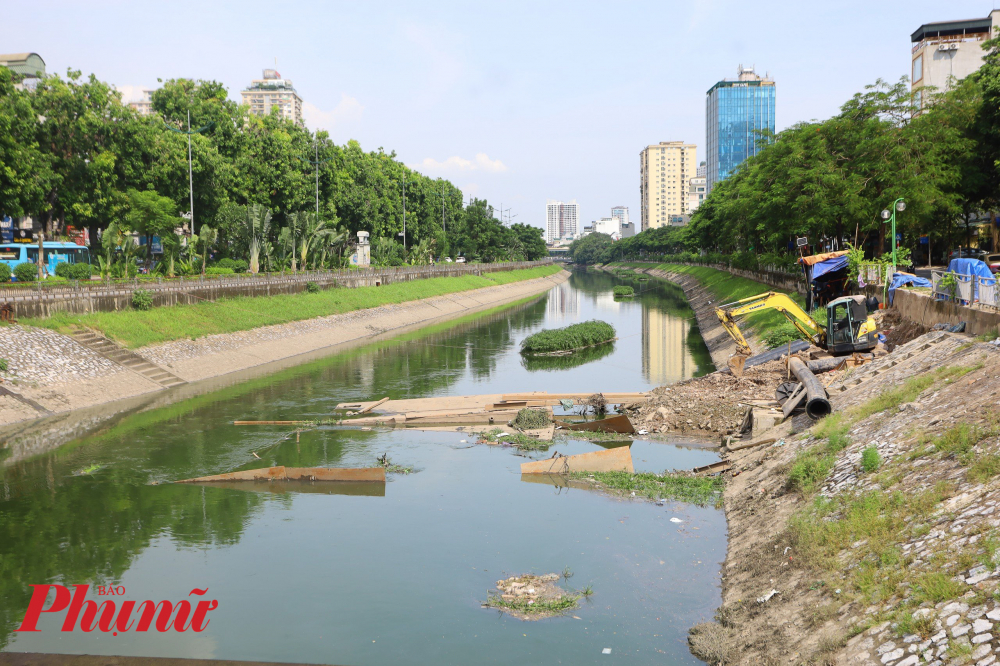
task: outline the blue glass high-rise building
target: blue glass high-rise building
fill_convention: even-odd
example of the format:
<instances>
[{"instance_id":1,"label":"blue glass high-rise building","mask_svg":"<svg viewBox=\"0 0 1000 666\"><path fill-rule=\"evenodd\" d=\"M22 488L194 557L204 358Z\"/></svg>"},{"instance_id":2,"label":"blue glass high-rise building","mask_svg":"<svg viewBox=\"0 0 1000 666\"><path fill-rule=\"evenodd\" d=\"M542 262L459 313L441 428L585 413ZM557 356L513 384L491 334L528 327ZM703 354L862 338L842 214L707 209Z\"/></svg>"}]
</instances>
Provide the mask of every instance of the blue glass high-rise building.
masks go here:
<instances>
[{"instance_id":1,"label":"blue glass high-rise building","mask_svg":"<svg viewBox=\"0 0 1000 666\"><path fill-rule=\"evenodd\" d=\"M771 78L758 76L752 68L746 69L740 66L737 79L719 81L707 92L706 111L707 188L710 192L715 183L726 178L748 157L759 152L760 130L775 131L775 83Z\"/></svg>"}]
</instances>

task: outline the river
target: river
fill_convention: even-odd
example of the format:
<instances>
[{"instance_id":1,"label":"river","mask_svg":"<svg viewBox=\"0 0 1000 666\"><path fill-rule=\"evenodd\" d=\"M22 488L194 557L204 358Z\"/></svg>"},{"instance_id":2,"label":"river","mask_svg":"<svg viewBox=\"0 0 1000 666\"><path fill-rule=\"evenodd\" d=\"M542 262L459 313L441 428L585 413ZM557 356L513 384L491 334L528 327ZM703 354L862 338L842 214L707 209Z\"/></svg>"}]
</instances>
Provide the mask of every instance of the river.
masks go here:
<instances>
[{"instance_id":1,"label":"river","mask_svg":"<svg viewBox=\"0 0 1000 666\"><path fill-rule=\"evenodd\" d=\"M0 648L11 651L210 658L361 665L404 664L620 663L624 664L699 663L687 650L686 629L711 617L720 600L720 565L726 554L726 524L722 510L669 502L664 506L609 497L598 492L522 482L518 466L526 459L507 449L484 446L463 433L317 428L296 434L287 427L235 428L232 420L325 418L336 403L370 399L533 391L641 391L710 371L712 363L680 290L663 282L628 280L597 272L580 272L539 299L316 360L158 409L135 412L47 453L0 468ZM38 633L16 633L36 583L123 585L126 600L182 600L195 587L220 602L204 632L59 632L63 614L42 615ZM383 452L416 472L391 476L383 493L267 492L170 484L178 479L263 466L371 466ZM528 623L479 607L499 578L526 572L542 573L573 573L560 584L569 589L592 588L594 593L566 616ZM525 362L517 350L521 339L538 330L594 318L606 320L618 329L617 342L590 350L584 358ZM631 444L637 470L687 469L717 460L716 453L697 446L640 441ZM557 440L554 449L566 454L599 449L593 442ZM623 282L635 286L636 298L616 302L610 289Z\"/></svg>"}]
</instances>

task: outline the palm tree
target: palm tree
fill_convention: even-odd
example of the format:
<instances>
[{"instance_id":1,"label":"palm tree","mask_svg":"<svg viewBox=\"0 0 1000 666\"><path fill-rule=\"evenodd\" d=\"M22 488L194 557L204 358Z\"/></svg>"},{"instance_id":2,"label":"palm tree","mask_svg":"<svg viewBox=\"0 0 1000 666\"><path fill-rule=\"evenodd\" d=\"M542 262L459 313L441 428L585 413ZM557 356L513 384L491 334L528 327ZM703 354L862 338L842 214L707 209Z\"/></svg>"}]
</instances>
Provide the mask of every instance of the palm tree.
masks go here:
<instances>
[{"instance_id":1,"label":"palm tree","mask_svg":"<svg viewBox=\"0 0 1000 666\"><path fill-rule=\"evenodd\" d=\"M199 235L192 235L192 246L202 245L202 266L201 275L205 274L207 259L210 249L218 240L219 235L218 230L212 228L206 224L202 224Z\"/></svg>"},{"instance_id":2,"label":"palm tree","mask_svg":"<svg viewBox=\"0 0 1000 666\"><path fill-rule=\"evenodd\" d=\"M247 222L244 233L248 242L249 254L249 272L256 274L260 269L259 259L262 245L267 239L270 229L272 215L271 211L258 204L252 204L247 211Z\"/></svg>"},{"instance_id":3,"label":"palm tree","mask_svg":"<svg viewBox=\"0 0 1000 666\"><path fill-rule=\"evenodd\" d=\"M298 214L302 222L299 246L301 265L305 268L307 264L308 253L312 249L326 246L332 243L331 239L337 234L328 221L319 219L314 213L303 212Z\"/></svg>"}]
</instances>

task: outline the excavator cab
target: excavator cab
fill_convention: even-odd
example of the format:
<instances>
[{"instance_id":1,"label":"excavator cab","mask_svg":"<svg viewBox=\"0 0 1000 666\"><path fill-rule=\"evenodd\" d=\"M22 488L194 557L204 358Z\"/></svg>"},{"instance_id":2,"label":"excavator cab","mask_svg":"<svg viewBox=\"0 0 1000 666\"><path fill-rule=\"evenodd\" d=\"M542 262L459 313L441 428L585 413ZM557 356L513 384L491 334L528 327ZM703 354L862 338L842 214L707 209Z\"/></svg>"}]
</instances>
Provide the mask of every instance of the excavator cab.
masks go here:
<instances>
[{"instance_id":1,"label":"excavator cab","mask_svg":"<svg viewBox=\"0 0 1000 666\"><path fill-rule=\"evenodd\" d=\"M845 296L831 301L827 306L826 350L835 355L870 351L877 345L878 339L874 318L869 316L864 296Z\"/></svg>"}]
</instances>

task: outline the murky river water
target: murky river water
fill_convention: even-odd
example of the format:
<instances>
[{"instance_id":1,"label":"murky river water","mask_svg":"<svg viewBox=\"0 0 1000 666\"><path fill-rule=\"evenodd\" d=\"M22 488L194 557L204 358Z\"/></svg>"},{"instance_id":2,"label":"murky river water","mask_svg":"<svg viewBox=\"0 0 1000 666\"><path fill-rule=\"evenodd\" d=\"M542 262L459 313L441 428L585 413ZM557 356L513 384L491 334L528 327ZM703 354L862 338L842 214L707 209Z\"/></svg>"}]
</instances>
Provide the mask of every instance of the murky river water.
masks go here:
<instances>
[{"instance_id":1,"label":"murky river water","mask_svg":"<svg viewBox=\"0 0 1000 666\"><path fill-rule=\"evenodd\" d=\"M46 455L3 467L0 500L0 645L4 650L292 661L339 664L697 663L685 646L688 626L710 618L719 601L719 565L725 555L725 521L722 511L676 503L664 506L609 498L596 492L520 481L520 457L508 450L476 445L461 433L320 429L290 435L287 427L236 428L232 420L325 417L338 401L524 391L639 391L707 371L711 362L680 292L660 282L631 282L640 294L632 301L614 302L610 288L622 280L603 274L579 273L537 301L332 356L156 410L135 413ZM220 602L204 632L91 633L58 631L66 614L43 615L39 633L16 633L36 583L122 585L126 600L182 600L195 587ZM417 473L394 477L377 493L271 492L167 484L172 480L268 465L309 466L369 466L386 451L394 462L415 466ZM592 587L594 594L569 616L525 623L479 607L499 578L512 574L561 572L573 571L564 588ZM534 331L593 318L606 319L617 327L620 340L578 361L524 364L517 350L521 339ZM714 452L639 440L631 446L637 469L687 468L716 460ZM560 441L554 448L566 454L598 449L594 443Z\"/></svg>"}]
</instances>

